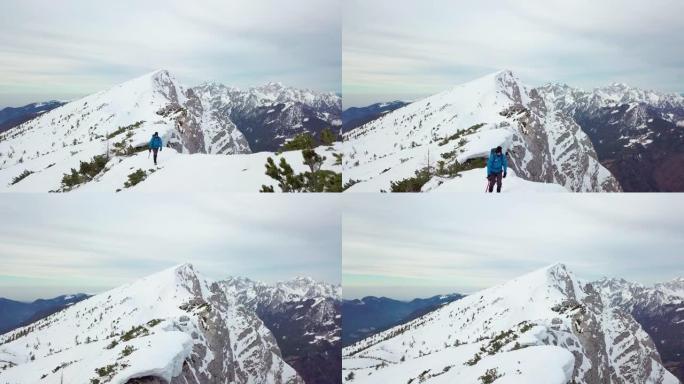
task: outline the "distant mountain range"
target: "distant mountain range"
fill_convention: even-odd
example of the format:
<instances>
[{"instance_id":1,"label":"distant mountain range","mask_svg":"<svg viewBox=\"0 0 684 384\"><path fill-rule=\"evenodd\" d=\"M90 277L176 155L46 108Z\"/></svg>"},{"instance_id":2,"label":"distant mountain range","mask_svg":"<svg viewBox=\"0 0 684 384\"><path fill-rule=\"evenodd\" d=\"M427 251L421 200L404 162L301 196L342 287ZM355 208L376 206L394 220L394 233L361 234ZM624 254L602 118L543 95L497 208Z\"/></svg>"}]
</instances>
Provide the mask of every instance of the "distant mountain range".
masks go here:
<instances>
[{"instance_id":1,"label":"distant mountain range","mask_svg":"<svg viewBox=\"0 0 684 384\"><path fill-rule=\"evenodd\" d=\"M19 125L36 117L42 114L65 104L67 102L54 100L45 102L33 103L20 107L7 107L0 110L0 133Z\"/></svg>"},{"instance_id":2,"label":"distant mountain range","mask_svg":"<svg viewBox=\"0 0 684 384\"><path fill-rule=\"evenodd\" d=\"M364 107L350 107L342 112L342 126L344 133L376 119L387 113L391 112L404 106L410 103L402 101L394 101L390 102L377 103Z\"/></svg>"},{"instance_id":3,"label":"distant mountain range","mask_svg":"<svg viewBox=\"0 0 684 384\"><path fill-rule=\"evenodd\" d=\"M367 296L361 299L347 300L342 300L342 312L344 325L342 333L343 347L391 327L411 320L438 308L447 303L463 298L465 296L458 294L432 296L426 299L418 298L408 301L403 301L382 297Z\"/></svg>"},{"instance_id":4,"label":"distant mountain range","mask_svg":"<svg viewBox=\"0 0 684 384\"><path fill-rule=\"evenodd\" d=\"M648 383L675 384L680 382L673 374L681 374L681 319L684 308L684 280L678 279L649 288L619 280L585 281L579 279L562 264L554 264L444 305L419 317L370 336L343 349L343 377L345 383L493 383L497 381L515 383L580 384L611 383ZM659 314L666 318L656 320ZM644 312L649 320L644 321Z\"/></svg>"},{"instance_id":5,"label":"distant mountain range","mask_svg":"<svg viewBox=\"0 0 684 384\"><path fill-rule=\"evenodd\" d=\"M79 294L59 296L51 299L39 299L32 302L21 302L4 298L0 298L0 312L3 316L0 316L0 334L7 332L21 326L26 325L41 319L72 305L86 299L91 296L80 293Z\"/></svg>"},{"instance_id":6,"label":"distant mountain range","mask_svg":"<svg viewBox=\"0 0 684 384\"><path fill-rule=\"evenodd\" d=\"M427 166L433 167L432 178L424 177L417 186L422 191L474 191L480 189L482 166L478 161L487 157L490 149L499 145L508 151L512 179L507 180L508 191L541 190L539 185L520 183L518 178L533 182L559 185L570 191L684 191L684 134L684 96L655 92L617 84L586 91L563 84L548 84L537 88L525 86L511 71L500 71L390 111L375 112L381 104L355 109L367 121L362 124L349 123L344 135L345 144L344 183L353 183L350 192L389 191L393 183L414 177L416 172Z\"/></svg>"}]
</instances>

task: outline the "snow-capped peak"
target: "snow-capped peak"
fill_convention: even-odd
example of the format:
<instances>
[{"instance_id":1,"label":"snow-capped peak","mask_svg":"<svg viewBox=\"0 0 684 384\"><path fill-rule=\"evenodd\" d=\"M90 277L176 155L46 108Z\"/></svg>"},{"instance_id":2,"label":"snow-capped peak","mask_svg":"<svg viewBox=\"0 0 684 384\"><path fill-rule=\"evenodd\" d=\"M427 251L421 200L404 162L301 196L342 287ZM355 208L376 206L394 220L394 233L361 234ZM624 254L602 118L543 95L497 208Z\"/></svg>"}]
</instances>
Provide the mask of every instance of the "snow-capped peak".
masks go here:
<instances>
[{"instance_id":1,"label":"snow-capped peak","mask_svg":"<svg viewBox=\"0 0 684 384\"><path fill-rule=\"evenodd\" d=\"M676 379L662 365L652 341L632 317L610 305L591 284L581 284L564 264L555 264L537 270L497 286L474 293L409 322L379 333L345 348L343 352L343 376L348 383L399 382L443 383L450 382L483 382L483 377L494 380L500 377L511 383L575 383L591 384L604 381L609 377L611 382L640 382L677 383Z\"/></svg>"},{"instance_id":2,"label":"snow-capped peak","mask_svg":"<svg viewBox=\"0 0 684 384\"><path fill-rule=\"evenodd\" d=\"M145 378L154 382L180 382L194 384L213 382L258 383L303 383L295 371L283 361L274 337L254 313L233 305L219 286L205 279L189 264L181 264L84 300L40 321L0 336L0 379L3 383L18 384L39 382L44 383L88 383L92 382L122 384L134 378Z\"/></svg>"},{"instance_id":3,"label":"snow-capped peak","mask_svg":"<svg viewBox=\"0 0 684 384\"><path fill-rule=\"evenodd\" d=\"M430 161L436 167L440 161L445 171L424 185L422 191L437 190L443 185L478 180L472 191L480 189L480 177L463 177L466 173L448 172L450 164L460 167L472 160L476 163L487 157L492 147L501 146L509 153L509 167L516 176L529 181L559 184L572 191L606 191L619 190L619 185L607 169L600 164L590 140L572 119L545 104L537 91L528 89L511 70L500 70L415 102L386 114L362 126L344 134L346 151L343 163L344 182L356 181L349 191L361 192L391 190L392 184L416 175ZM473 165L470 173L484 172Z\"/></svg>"}]
</instances>

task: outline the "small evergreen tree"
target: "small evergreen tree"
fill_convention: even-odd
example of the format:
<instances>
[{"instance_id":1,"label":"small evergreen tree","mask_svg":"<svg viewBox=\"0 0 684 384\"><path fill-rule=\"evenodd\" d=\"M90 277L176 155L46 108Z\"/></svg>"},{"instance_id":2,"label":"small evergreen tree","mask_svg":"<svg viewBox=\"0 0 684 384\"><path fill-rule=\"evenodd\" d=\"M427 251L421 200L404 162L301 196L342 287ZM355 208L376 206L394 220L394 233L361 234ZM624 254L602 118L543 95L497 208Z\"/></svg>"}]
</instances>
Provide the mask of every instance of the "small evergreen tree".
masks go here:
<instances>
[{"instance_id":1,"label":"small evergreen tree","mask_svg":"<svg viewBox=\"0 0 684 384\"><path fill-rule=\"evenodd\" d=\"M304 186L303 176L295 174L293 169L287 162L285 158L281 158L279 165L276 165L273 159L269 157L266 164L266 175L277 181L282 192L298 192L302 190ZM273 187L263 185L261 192L273 192Z\"/></svg>"},{"instance_id":2,"label":"small evergreen tree","mask_svg":"<svg viewBox=\"0 0 684 384\"><path fill-rule=\"evenodd\" d=\"M293 138L282 145L281 149L283 152L287 151L300 150L311 149L315 147L315 142L313 137L310 133L306 132L297 135Z\"/></svg>"},{"instance_id":3,"label":"small evergreen tree","mask_svg":"<svg viewBox=\"0 0 684 384\"><path fill-rule=\"evenodd\" d=\"M336 140L336 136L332 131L330 128L326 128L321 131L320 136L320 141L322 145L327 146L331 146Z\"/></svg>"}]
</instances>

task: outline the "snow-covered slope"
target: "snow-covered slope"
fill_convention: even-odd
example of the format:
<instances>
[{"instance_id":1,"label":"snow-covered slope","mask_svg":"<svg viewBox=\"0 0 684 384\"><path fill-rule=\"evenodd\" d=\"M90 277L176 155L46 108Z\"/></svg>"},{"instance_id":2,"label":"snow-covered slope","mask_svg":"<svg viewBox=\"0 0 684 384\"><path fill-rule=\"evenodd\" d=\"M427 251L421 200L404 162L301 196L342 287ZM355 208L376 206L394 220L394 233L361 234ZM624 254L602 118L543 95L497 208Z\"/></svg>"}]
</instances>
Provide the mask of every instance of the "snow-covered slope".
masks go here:
<instances>
[{"instance_id":1,"label":"snow-covered slope","mask_svg":"<svg viewBox=\"0 0 684 384\"><path fill-rule=\"evenodd\" d=\"M155 167L147 152L141 152L127 156L111 158L107 163L105 170L92 180L72 190L78 192L114 192L118 190L142 192L191 192L201 190L227 193L232 192L258 192L262 185L274 185L276 193L280 191L276 181L265 175L265 165L268 157L272 157L277 164L284 157L296 173L307 171L308 167L304 165L301 151L291 151L280 154L265 152L225 156L204 154L181 154L170 148L166 148L159 154L159 166ZM23 163L21 167L12 167L0 170L0 191L9 192L45 192L59 190L63 176L73 168L78 169L81 158L65 156L60 153L49 155ZM340 166L335 164L333 153L339 152L340 143L332 147L320 147L315 150L326 159L322 168L340 172ZM145 177L140 183L128 188L125 185L130 175L139 170L145 172ZM34 172L16 184L12 184L12 180L20 174L25 168Z\"/></svg>"},{"instance_id":2,"label":"snow-covered slope","mask_svg":"<svg viewBox=\"0 0 684 384\"><path fill-rule=\"evenodd\" d=\"M290 366L283 361L273 336L255 314L231 303L220 286L201 277L191 266L186 264L159 273L90 298L31 325L0 336L0 382L13 384L48 383L125 383L137 378L149 383L302 383L301 379Z\"/></svg>"},{"instance_id":3,"label":"snow-covered slope","mask_svg":"<svg viewBox=\"0 0 684 384\"><path fill-rule=\"evenodd\" d=\"M631 316L610 304L592 285L581 282L563 265L557 264L531 273L498 286L475 293L410 322L365 339L343 350L343 376L348 383L374 383L381 382L414 383L491 382L498 376L497 383L651 383L678 383L677 379L663 367L652 341Z\"/></svg>"},{"instance_id":4,"label":"snow-covered slope","mask_svg":"<svg viewBox=\"0 0 684 384\"><path fill-rule=\"evenodd\" d=\"M448 193L459 192L464 192L473 193L478 192L483 193L486 189L488 182L485 177L486 175L484 171L480 169L474 169L461 172L456 178L449 177L433 176L422 188L422 192L444 192ZM518 177L513 170L509 170L506 179L503 180L502 193L548 193L569 192L566 188L558 184L550 183L533 182ZM385 190L387 185L392 181L391 174L388 172L365 182L358 183L353 185L345 191L348 192L375 192L381 190Z\"/></svg>"},{"instance_id":5,"label":"snow-covered slope","mask_svg":"<svg viewBox=\"0 0 684 384\"><path fill-rule=\"evenodd\" d=\"M160 70L64 105L0 135L0 190L41 192L63 190L60 185L63 175L79 169L81 162L88 163L96 156L109 156L105 172L85 185L71 190L101 190L112 191L122 189L130 174L139 169L150 177L140 186L149 191L170 191L190 185L210 187L223 191L258 191L262 184L272 184L264 173L266 158L276 154L263 152L253 154L247 139L232 120L226 106L232 99L219 104L199 88L184 88L166 71ZM153 132L159 132L165 147L160 156L161 169L155 168L145 148ZM282 93L294 99L307 101L313 105L327 105L315 94L288 88ZM283 154L297 172L305 170L300 152ZM300 131L284 132L263 128L264 136L280 137L284 142ZM324 147L318 150L328 158L323 169L341 168L333 165L334 157ZM278 122L280 128L287 129L299 120L291 119ZM253 106L240 104L247 110ZM262 97L276 97L269 94Z\"/></svg>"},{"instance_id":6,"label":"snow-covered slope","mask_svg":"<svg viewBox=\"0 0 684 384\"><path fill-rule=\"evenodd\" d=\"M345 183L351 180L366 182L382 176L383 190L389 190L390 182L413 176L415 171L426 166L444 168L457 163L463 165L468 161L488 156L490 149L499 145L509 152L509 165L519 177L530 181L559 184L571 191L616 191L620 189L616 180L599 162L590 140L573 119L545 103L543 98L534 90L529 90L509 71L502 71L475 80L410 104L343 135L345 157L343 169Z\"/></svg>"}]
</instances>

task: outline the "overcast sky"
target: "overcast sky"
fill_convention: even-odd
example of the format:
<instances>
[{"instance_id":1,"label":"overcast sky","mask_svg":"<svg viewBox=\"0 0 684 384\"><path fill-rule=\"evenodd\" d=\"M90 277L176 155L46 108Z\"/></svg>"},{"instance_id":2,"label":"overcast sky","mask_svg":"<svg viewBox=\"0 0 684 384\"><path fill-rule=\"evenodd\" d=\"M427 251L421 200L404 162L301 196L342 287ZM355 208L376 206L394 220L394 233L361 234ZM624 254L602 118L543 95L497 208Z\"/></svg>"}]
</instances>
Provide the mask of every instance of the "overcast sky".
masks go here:
<instances>
[{"instance_id":1,"label":"overcast sky","mask_svg":"<svg viewBox=\"0 0 684 384\"><path fill-rule=\"evenodd\" d=\"M5 194L0 200L0 297L24 300L79 292L94 293L120 285L181 263L190 262L204 275L217 279L233 276L243 276L269 282L307 276L333 283L340 283L340 201L337 195L290 196L243 194L226 196L198 195L194 196L141 194L108 195L104 194L16 195Z\"/></svg>"},{"instance_id":2,"label":"overcast sky","mask_svg":"<svg viewBox=\"0 0 684 384\"><path fill-rule=\"evenodd\" d=\"M630 85L670 92L684 92L684 0L644 0L524 0L434 0L397 2L393 0L348 0L343 2L343 91L345 108L396 99L408 100L439 92L457 84L503 69L511 69L526 83L534 86L549 82L562 82L588 89L616 82L624 82Z\"/></svg>"},{"instance_id":3,"label":"overcast sky","mask_svg":"<svg viewBox=\"0 0 684 384\"><path fill-rule=\"evenodd\" d=\"M287 85L336 92L340 92L341 60L341 13L339 0L299 0L295 3L277 0L203 0L199 1L165 0L138 1L134 0L108 1L71 0L57 1L27 0L2 0L0 7L0 108L49 99L69 99L89 94L157 69L168 69L181 81L191 86L206 81L216 81L229 85L244 87L259 85L271 81L280 81Z\"/></svg>"},{"instance_id":4,"label":"overcast sky","mask_svg":"<svg viewBox=\"0 0 684 384\"><path fill-rule=\"evenodd\" d=\"M342 260L343 294L347 299L373 295L405 299L454 292L469 293L495 285L540 268L559 262L565 263L580 279L595 280L604 276L617 277L648 284L684 276L684 198L678 194L572 194L487 196L471 194L399 195L376 195L356 196L352 194L344 199Z\"/></svg>"}]
</instances>

